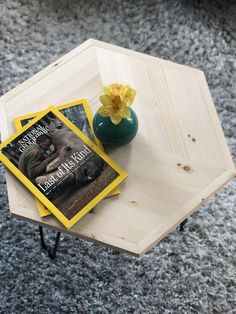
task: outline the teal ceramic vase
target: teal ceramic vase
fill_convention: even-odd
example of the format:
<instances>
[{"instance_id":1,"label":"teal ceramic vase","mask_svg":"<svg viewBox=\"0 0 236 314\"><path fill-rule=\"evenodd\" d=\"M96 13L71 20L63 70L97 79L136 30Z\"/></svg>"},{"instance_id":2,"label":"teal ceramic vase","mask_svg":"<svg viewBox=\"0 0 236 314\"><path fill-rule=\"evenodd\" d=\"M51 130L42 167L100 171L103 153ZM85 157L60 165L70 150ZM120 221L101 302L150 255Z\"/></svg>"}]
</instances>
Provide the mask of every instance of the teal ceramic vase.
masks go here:
<instances>
[{"instance_id":1,"label":"teal ceramic vase","mask_svg":"<svg viewBox=\"0 0 236 314\"><path fill-rule=\"evenodd\" d=\"M117 146L120 145L124 145L128 143L136 136L138 128L138 120L136 115L133 109L129 108L131 113L130 118L126 119L122 119L120 123L116 125L111 122L110 117L103 117L97 112L94 117L93 122L93 129L96 137L104 144L109 145L113 145Z\"/></svg>"}]
</instances>

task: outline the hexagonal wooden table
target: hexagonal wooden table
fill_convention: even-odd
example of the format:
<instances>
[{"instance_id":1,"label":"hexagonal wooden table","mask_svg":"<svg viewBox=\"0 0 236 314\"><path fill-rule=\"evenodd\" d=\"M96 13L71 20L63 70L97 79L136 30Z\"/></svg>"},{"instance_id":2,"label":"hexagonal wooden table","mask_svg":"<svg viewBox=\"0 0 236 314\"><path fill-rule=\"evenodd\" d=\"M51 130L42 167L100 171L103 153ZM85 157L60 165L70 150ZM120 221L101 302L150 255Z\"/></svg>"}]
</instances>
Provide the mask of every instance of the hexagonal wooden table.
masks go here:
<instances>
[{"instance_id":1,"label":"hexagonal wooden table","mask_svg":"<svg viewBox=\"0 0 236 314\"><path fill-rule=\"evenodd\" d=\"M76 224L68 233L122 250L138 256L146 252L185 219L213 193L236 175L235 169L204 75L202 71L94 40L90 39L0 98L0 124L3 141L14 132L13 117L41 110L52 104L57 105L86 97L94 113L98 109L101 86L115 82L128 83L137 90L137 95L133 108L139 117L139 131L134 141L128 145L109 150L110 156L120 164L129 174L128 179L120 186L121 195L103 200L95 209ZM12 214L22 219L26 219L42 225L54 228L60 231L66 231L54 217L39 218L34 198L17 180L13 175L8 172L6 176L10 207Z\"/></svg>"}]
</instances>

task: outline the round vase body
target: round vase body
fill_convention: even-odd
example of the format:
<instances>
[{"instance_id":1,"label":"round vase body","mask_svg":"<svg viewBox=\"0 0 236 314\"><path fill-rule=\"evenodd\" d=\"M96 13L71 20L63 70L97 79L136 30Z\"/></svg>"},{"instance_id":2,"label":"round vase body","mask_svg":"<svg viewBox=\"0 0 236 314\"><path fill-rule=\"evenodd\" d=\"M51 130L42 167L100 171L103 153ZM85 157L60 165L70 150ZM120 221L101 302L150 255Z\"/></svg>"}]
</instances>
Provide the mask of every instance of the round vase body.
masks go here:
<instances>
[{"instance_id":1,"label":"round vase body","mask_svg":"<svg viewBox=\"0 0 236 314\"><path fill-rule=\"evenodd\" d=\"M128 143L136 136L138 128L138 120L136 115L134 111L129 107L131 114L130 118L126 119L122 119L120 123L116 125L111 122L110 117L103 117L97 112L94 117L93 122L93 129L96 136L103 144L110 145L124 145Z\"/></svg>"}]
</instances>

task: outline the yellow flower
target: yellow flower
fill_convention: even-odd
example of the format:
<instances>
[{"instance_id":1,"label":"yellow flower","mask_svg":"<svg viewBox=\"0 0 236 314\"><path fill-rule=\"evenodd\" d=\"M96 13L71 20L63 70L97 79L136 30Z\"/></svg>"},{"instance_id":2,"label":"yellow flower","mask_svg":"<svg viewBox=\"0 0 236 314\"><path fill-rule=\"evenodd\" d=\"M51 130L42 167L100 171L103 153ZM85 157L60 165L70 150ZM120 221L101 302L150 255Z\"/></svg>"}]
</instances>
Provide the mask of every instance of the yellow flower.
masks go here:
<instances>
[{"instance_id":1,"label":"yellow flower","mask_svg":"<svg viewBox=\"0 0 236 314\"><path fill-rule=\"evenodd\" d=\"M123 118L127 120L130 116L130 112L129 108L133 102L137 92L128 85L118 84L111 84L103 87L104 95L100 96L100 100L103 106L97 112L102 116L106 117L109 116L113 124L119 124Z\"/></svg>"}]
</instances>

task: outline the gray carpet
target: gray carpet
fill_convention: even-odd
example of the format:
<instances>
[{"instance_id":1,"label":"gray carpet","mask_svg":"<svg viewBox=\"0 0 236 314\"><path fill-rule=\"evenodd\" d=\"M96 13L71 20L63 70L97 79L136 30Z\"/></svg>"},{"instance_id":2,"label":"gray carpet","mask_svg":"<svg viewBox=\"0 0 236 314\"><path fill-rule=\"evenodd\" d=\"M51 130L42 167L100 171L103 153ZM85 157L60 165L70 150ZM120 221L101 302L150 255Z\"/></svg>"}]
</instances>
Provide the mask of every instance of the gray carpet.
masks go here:
<instances>
[{"instance_id":1,"label":"gray carpet","mask_svg":"<svg viewBox=\"0 0 236 314\"><path fill-rule=\"evenodd\" d=\"M52 262L39 248L38 226L12 218L9 213L3 166L0 167L0 313L175 313L236 313L236 230L235 197L236 183L232 182L214 196L196 213L191 216L183 234L176 230L142 258L135 258L64 234L58 253L58 258ZM116 1L10 0L0 1L0 94L3 94L79 44L90 37L102 40L202 69L205 73L229 144L235 160L236 148L236 91L235 87L236 81L236 1L164 1L158 0ZM47 231L47 240L52 242L55 234Z\"/></svg>"}]
</instances>

